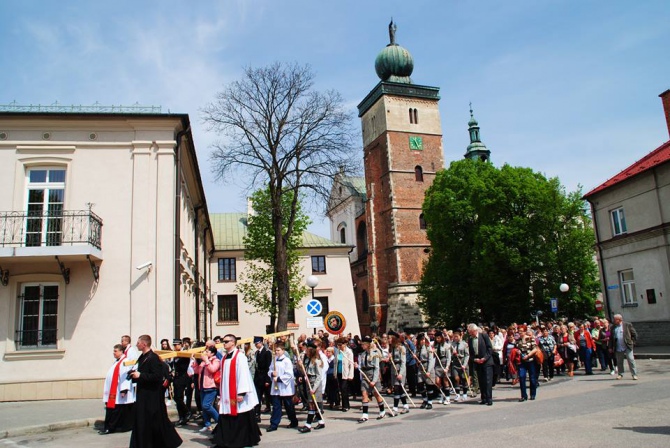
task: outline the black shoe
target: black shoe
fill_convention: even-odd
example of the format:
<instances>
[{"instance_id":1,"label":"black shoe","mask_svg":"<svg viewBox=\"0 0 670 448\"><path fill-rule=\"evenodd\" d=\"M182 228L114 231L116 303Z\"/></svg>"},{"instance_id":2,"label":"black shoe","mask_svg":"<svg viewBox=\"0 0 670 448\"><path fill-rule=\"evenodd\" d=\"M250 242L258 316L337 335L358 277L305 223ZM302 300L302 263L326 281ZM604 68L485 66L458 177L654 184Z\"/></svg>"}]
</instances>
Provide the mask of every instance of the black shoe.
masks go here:
<instances>
[{"instance_id":1,"label":"black shoe","mask_svg":"<svg viewBox=\"0 0 670 448\"><path fill-rule=\"evenodd\" d=\"M260 412L263 414L271 414L271 409L269 408L267 408L263 410Z\"/></svg>"},{"instance_id":2,"label":"black shoe","mask_svg":"<svg viewBox=\"0 0 670 448\"><path fill-rule=\"evenodd\" d=\"M520 402L528 401L526 400L528 399L523 397L519 399L519 403Z\"/></svg>"},{"instance_id":3,"label":"black shoe","mask_svg":"<svg viewBox=\"0 0 670 448\"><path fill-rule=\"evenodd\" d=\"M350 408L343 408L342 407L341 412L346 412L350 410Z\"/></svg>"},{"instance_id":4,"label":"black shoe","mask_svg":"<svg viewBox=\"0 0 670 448\"><path fill-rule=\"evenodd\" d=\"M478 403L481 405L485 405L487 402L483 400Z\"/></svg>"},{"instance_id":5,"label":"black shoe","mask_svg":"<svg viewBox=\"0 0 670 448\"><path fill-rule=\"evenodd\" d=\"M193 417L191 412L188 412L185 416L183 420L186 422L187 422Z\"/></svg>"},{"instance_id":6,"label":"black shoe","mask_svg":"<svg viewBox=\"0 0 670 448\"><path fill-rule=\"evenodd\" d=\"M175 426L181 426L186 425L187 421L183 418L181 419L179 419L175 424Z\"/></svg>"},{"instance_id":7,"label":"black shoe","mask_svg":"<svg viewBox=\"0 0 670 448\"><path fill-rule=\"evenodd\" d=\"M106 435L110 434L110 431L108 430L102 430L98 431L98 434L101 435Z\"/></svg>"},{"instance_id":8,"label":"black shoe","mask_svg":"<svg viewBox=\"0 0 670 448\"><path fill-rule=\"evenodd\" d=\"M427 403L425 407L425 409L429 410L433 408L433 407L431 403Z\"/></svg>"},{"instance_id":9,"label":"black shoe","mask_svg":"<svg viewBox=\"0 0 670 448\"><path fill-rule=\"evenodd\" d=\"M379 420L383 419L385 416L385 414L381 414L375 419ZM390 414L391 416L394 414Z\"/></svg>"},{"instance_id":10,"label":"black shoe","mask_svg":"<svg viewBox=\"0 0 670 448\"><path fill-rule=\"evenodd\" d=\"M311 428L304 426L300 428L299 427L298 432L303 433L307 433L311 432Z\"/></svg>"},{"instance_id":11,"label":"black shoe","mask_svg":"<svg viewBox=\"0 0 670 448\"><path fill-rule=\"evenodd\" d=\"M420 405L420 409L425 409L428 403L425 401Z\"/></svg>"},{"instance_id":12,"label":"black shoe","mask_svg":"<svg viewBox=\"0 0 670 448\"><path fill-rule=\"evenodd\" d=\"M271 426L266 429L266 432L272 432L277 430L277 427L276 427Z\"/></svg>"},{"instance_id":13,"label":"black shoe","mask_svg":"<svg viewBox=\"0 0 670 448\"><path fill-rule=\"evenodd\" d=\"M325 428L325 424L321 423L318 424L318 425L314 427L315 430L319 430Z\"/></svg>"},{"instance_id":14,"label":"black shoe","mask_svg":"<svg viewBox=\"0 0 670 448\"><path fill-rule=\"evenodd\" d=\"M493 402L492 404L492 401L488 401L490 402L487 402L487 406L492 406ZM534 399L533 397L532 399Z\"/></svg>"},{"instance_id":15,"label":"black shoe","mask_svg":"<svg viewBox=\"0 0 670 448\"><path fill-rule=\"evenodd\" d=\"M291 429L296 428L300 425L296 422L297 423L292 423L285 426L287 429Z\"/></svg>"},{"instance_id":16,"label":"black shoe","mask_svg":"<svg viewBox=\"0 0 670 448\"><path fill-rule=\"evenodd\" d=\"M535 396L531 396L530 399L531 400L535 400L536 397Z\"/></svg>"}]
</instances>

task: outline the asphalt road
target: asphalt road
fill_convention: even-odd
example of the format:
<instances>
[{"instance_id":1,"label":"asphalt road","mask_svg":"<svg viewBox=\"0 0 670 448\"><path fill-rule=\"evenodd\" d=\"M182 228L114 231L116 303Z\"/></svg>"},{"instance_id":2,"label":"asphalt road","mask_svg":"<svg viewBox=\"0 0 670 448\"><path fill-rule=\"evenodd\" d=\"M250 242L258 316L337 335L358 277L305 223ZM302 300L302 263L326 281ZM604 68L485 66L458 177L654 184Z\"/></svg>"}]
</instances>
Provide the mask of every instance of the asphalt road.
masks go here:
<instances>
[{"instance_id":1,"label":"asphalt road","mask_svg":"<svg viewBox=\"0 0 670 448\"><path fill-rule=\"evenodd\" d=\"M299 434L295 430L283 429L268 434L263 430L268 424L266 415L262 424L263 436L260 446L285 447L293 448L335 446L339 448L354 447L405 447L487 446L492 446L592 447L669 447L670 440L670 360L637 360L641 380L633 381L628 373L625 379L620 380L599 371L589 377L579 374L573 378L558 377L548 383L542 382L536 400L518 403L519 391L505 382L494 389L494 406L479 406L477 400L447 406L437 405L430 411L415 409L403 416L376 421L375 407L371 407L371 420L364 424L355 423L360 413L353 408L349 413L326 412L327 428L307 434ZM129 433L100 436L90 427L1 440L0 447L108 447L128 447ZM192 426L178 429L186 446L201 447L211 445L206 437L197 432L198 427ZM305 415L299 415L301 422L305 420Z\"/></svg>"}]
</instances>

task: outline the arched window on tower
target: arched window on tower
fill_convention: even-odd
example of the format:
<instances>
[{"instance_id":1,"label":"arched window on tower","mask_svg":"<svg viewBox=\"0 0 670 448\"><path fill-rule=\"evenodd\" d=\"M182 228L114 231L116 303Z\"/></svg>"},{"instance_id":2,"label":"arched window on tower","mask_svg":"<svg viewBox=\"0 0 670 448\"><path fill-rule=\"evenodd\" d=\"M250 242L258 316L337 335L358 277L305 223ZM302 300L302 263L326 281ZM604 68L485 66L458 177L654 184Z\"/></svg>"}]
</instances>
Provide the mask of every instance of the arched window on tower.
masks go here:
<instances>
[{"instance_id":1,"label":"arched window on tower","mask_svg":"<svg viewBox=\"0 0 670 448\"><path fill-rule=\"evenodd\" d=\"M367 254L368 250L367 237L367 231L365 222L361 222L358 227L356 235L357 235L357 242L358 259L364 258Z\"/></svg>"},{"instance_id":2,"label":"arched window on tower","mask_svg":"<svg viewBox=\"0 0 670 448\"><path fill-rule=\"evenodd\" d=\"M368 295L366 290L363 290L361 295L362 309L361 311L364 313L368 313L369 311L369 300Z\"/></svg>"},{"instance_id":3,"label":"arched window on tower","mask_svg":"<svg viewBox=\"0 0 670 448\"><path fill-rule=\"evenodd\" d=\"M418 182L422 182L424 181L423 176L423 171L421 166L416 166L415 169L415 180Z\"/></svg>"},{"instance_id":4,"label":"arched window on tower","mask_svg":"<svg viewBox=\"0 0 670 448\"><path fill-rule=\"evenodd\" d=\"M415 107L413 110L413 120L414 124L418 124L418 111Z\"/></svg>"},{"instance_id":5,"label":"arched window on tower","mask_svg":"<svg viewBox=\"0 0 670 448\"><path fill-rule=\"evenodd\" d=\"M420 229L424 230L427 228L427 224L424 217L424 216L423 212L419 217L419 221Z\"/></svg>"},{"instance_id":6,"label":"arched window on tower","mask_svg":"<svg viewBox=\"0 0 670 448\"><path fill-rule=\"evenodd\" d=\"M346 242L346 230L343 226L340 230L340 243L345 244Z\"/></svg>"},{"instance_id":7,"label":"arched window on tower","mask_svg":"<svg viewBox=\"0 0 670 448\"><path fill-rule=\"evenodd\" d=\"M409 118L410 124L413 124L414 122L414 115L413 110L411 107L409 110Z\"/></svg>"}]
</instances>

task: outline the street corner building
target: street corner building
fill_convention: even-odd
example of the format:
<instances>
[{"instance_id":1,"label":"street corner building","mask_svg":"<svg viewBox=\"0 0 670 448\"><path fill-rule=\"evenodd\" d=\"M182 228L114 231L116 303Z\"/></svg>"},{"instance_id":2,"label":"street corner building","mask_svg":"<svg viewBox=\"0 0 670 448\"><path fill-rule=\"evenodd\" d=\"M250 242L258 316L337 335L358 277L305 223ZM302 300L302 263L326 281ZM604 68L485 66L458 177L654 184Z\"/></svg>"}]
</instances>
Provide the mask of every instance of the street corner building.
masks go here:
<instances>
[{"instance_id":1,"label":"street corner building","mask_svg":"<svg viewBox=\"0 0 670 448\"><path fill-rule=\"evenodd\" d=\"M670 139L641 159L589 192L583 197L590 202L597 241L597 254L606 306L610 315L618 313L637 328L639 345L670 345L670 304L667 299L670 292ZM670 89L661 94L666 124L670 134Z\"/></svg>"},{"instance_id":2,"label":"street corner building","mask_svg":"<svg viewBox=\"0 0 670 448\"><path fill-rule=\"evenodd\" d=\"M0 266L0 401L91 398L100 398L105 374L112 362L112 348L126 333L135 341L140 334L149 334L157 341L164 337L204 335L210 280L207 276L207 256L214 243L187 114L162 114L158 108L48 107L15 106L0 108Z\"/></svg>"},{"instance_id":3,"label":"street corner building","mask_svg":"<svg viewBox=\"0 0 670 448\"><path fill-rule=\"evenodd\" d=\"M210 306L214 309L210 315L210 334L221 335L228 333L238 334L244 337L274 332L267 327L270 321L268 315L255 312L252 306L244 301L237 289L238 283L243 277L249 261L245 259L244 237L246 236L248 219L253 210L246 213L212 213L211 218L215 248L210 259L211 278L213 279ZM352 249L351 245L333 241L305 231L302 236L300 263L300 268L304 278L314 274L319 281L314 290L314 299L321 302L321 312L315 316L308 314L306 304L311 298L311 294L301 300L300 306L293 310L289 310L288 329L298 333L311 333L315 330L324 329L323 320L328 313L334 311L342 313L346 321L345 333L360 334L359 322L357 313L349 261L349 254ZM314 325L308 327L308 319Z\"/></svg>"}]
</instances>

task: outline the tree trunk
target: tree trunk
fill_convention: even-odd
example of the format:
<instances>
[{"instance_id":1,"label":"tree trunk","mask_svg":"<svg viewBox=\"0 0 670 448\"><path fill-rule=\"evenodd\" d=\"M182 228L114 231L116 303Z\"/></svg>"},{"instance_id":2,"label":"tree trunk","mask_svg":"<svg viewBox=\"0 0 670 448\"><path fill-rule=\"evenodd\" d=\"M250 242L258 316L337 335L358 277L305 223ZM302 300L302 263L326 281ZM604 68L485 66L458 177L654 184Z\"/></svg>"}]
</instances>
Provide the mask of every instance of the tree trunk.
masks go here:
<instances>
[{"instance_id":1,"label":"tree trunk","mask_svg":"<svg viewBox=\"0 0 670 448\"><path fill-rule=\"evenodd\" d=\"M278 308L277 331L283 331L287 329L288 325L289 285L289 279L287 261L287 243L283 233L283 218L281 215L281 197L275 201L276 207L273 203L273 222L275 233L275 272L277 284L277 304Z\"/></svg>"}]
</instances>

